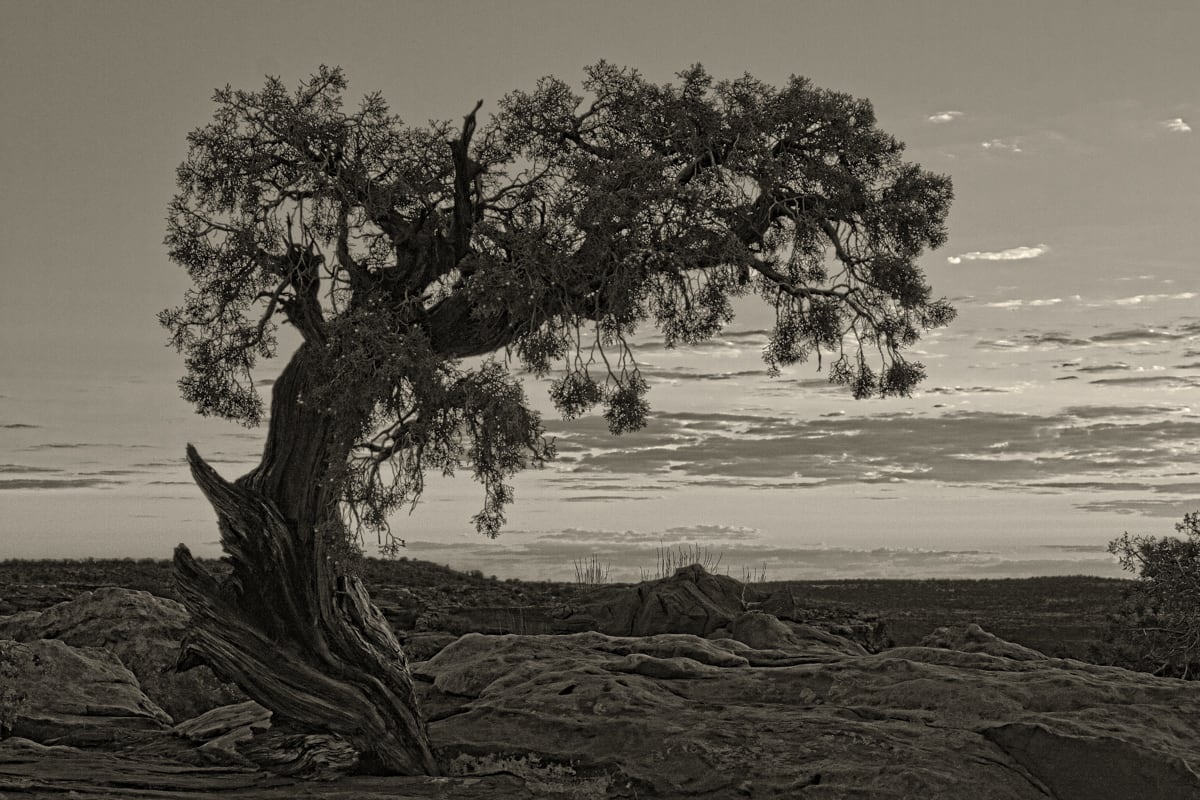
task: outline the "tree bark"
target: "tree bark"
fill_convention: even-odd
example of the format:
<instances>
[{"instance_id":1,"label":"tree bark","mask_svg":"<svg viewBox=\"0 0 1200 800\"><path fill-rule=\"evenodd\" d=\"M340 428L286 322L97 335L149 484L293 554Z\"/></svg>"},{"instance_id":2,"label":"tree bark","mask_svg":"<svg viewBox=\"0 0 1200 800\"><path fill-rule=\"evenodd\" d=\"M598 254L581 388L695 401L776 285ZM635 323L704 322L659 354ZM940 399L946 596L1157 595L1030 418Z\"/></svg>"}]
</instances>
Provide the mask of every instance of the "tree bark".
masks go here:
<instances>
[{"instance_id":1,"label":"tree bark","mask_svg":"<svg viewBox=\"0 0 1200 800\"><path fill-rule=\"evenodd\" d=\"M181 650L180 667L204 663L273 712L273 726L305 733L331 733L342 737L360 753L360 770L398 774L436 774L437 768L416 699L406 659L390 627L357 577L339 574L329 552L330 536L342 531L336 499L326 481L330 458L344 458L347 444L332 443L329 419L303 400L312 380L314 352L303 344L274 385L267 444L260 465L234 483L224 480L189 444L187 454L194 479L217 513L222 543L233 571L221 580L208 573L181 543L174 552L175 582L193 623Z\"/></svg>"}]
</instances>

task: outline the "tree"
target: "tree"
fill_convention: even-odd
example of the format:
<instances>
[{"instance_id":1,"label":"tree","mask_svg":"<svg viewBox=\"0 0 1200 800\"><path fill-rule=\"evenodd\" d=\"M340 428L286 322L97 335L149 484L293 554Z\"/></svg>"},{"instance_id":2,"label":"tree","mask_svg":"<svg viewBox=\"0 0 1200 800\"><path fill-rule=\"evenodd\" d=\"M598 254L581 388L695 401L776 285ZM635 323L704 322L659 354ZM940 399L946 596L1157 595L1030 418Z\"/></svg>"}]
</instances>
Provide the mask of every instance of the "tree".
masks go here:
<instances>
[{"instance_id":1,"label":"tree","mask_svg":"<svg viewBox=\"0 0 1200 800\"><path fill-rule=\"evenodd\" d=\"M193 280L182 304L160 314L187 366L181 392L200 412L256 425L265 415L252 375L257 359L276 355L278 325L291 326L302 340L274 385L262 463L234 482L225 481L189 446L193 477L215 508L232 573L218 581L179 546L174 559L178 585L194 621L184 663L205 662L275 712L276 724L339 734L362 752L365 766L403 773L435 770L400 646L352 572L348 546L372 531L394 546L387 517L420 497L425 473L469 469L484 489L476 527L494 537L502 526L513 473L551 458L555 452L513 371L515 364L552 381L550 397L567 419L600 405L613 434L637 429L646 421L646 387L628 341L640 324L655 324L669 345L705 341L733 318L733 299L755 295L774 307L775 325L763 355L772 370L814 357L857 396L909 394L924 370L902 354L925 331L949 323L955 312L944 299L934 299L916 259L944 242L951 181L901 160L903 145L877 128L870 103L793 78L779 90L748 76L718 83L696 65L670 85L654 85L635 71L600 63L586 70L582 96L554 77L504 97L492 119L479 123L480 102L459 124L404 125L376 92L347 109L343 72L323 67L292 92L274 77L259 91L218 90L213 121L192 132L168 216L168 252Z\"/></svg>"},{"instance_id":2,"label":"tree","mask_svg":"<svg viewBox=\"0 0 1200 800\"><path fill-rule=\"evenodd\" d=\"M1123 536L1109 543L1108 551L1116 556L1124 569L1137 574L1138 579L1126 592L1107 633L1107 658L1124 666L1169 677L1194 678L1200 670L1200 512L1190 512L1174 528L1184 537Z\"/></svg>"}]
</instances>

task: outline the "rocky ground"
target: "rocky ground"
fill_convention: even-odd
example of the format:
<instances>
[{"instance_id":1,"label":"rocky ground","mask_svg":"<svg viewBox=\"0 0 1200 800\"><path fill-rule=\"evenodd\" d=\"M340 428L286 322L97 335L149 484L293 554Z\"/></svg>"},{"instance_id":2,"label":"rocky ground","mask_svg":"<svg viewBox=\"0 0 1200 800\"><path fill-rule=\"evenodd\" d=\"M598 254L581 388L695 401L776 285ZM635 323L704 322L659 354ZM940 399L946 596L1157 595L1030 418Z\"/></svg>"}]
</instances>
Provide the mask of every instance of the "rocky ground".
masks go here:
<instances>
[{"instance_id":1,"label":"rocky ground","mask_svg":"<svg viewBox=\"0 0 1200 800\"><path fill-rule=\"evenodd\" d=\"M1048 655L1026 644L998 638L956 612L949 625L897 646L884 613L861 611L801 584L750 584L688 568L670 578L632 586L583 587L498 581L411 562L407 583L363 575L405 642L443 774L440 778L382 778L346 774L354 759L334 739L273 732L269 713L201 667L179 675L170 670L187 615L172 598L161 564L122 561L127 588L100 588L96 564L78 563L66 580L44 563L6 562L0 568L0 694L0 797L7 798L512 798L959 798L1200 798L1200 699L1193 684ZM395 564L365 569L400 571Z\"/></svg>"}]
</instances>

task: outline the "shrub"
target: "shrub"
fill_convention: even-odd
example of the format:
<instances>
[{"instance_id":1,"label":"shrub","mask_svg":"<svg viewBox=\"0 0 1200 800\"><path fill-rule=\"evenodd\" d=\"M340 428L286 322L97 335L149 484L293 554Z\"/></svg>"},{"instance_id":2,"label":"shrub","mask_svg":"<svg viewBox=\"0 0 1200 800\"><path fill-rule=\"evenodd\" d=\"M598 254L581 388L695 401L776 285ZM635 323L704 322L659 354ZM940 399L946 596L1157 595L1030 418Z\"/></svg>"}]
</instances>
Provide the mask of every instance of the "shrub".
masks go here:
<instances>
[{"instance_id":1,"label":"shrub","mask_svg":"<svg viewBox=\"0 0 1200 800\"><path fill-rule=\"evenodd\" d=\"M1116 556L1124 569L1137 574L1137 580L1127 591L1110 624L1106 637L1106 661L1163 676L1187 678L1200 677L1200 511L1187 514L1174 528L1184 537L1131 536L1128 532L1109 544L1109 551Z\"/></svg>"}]
</instances>

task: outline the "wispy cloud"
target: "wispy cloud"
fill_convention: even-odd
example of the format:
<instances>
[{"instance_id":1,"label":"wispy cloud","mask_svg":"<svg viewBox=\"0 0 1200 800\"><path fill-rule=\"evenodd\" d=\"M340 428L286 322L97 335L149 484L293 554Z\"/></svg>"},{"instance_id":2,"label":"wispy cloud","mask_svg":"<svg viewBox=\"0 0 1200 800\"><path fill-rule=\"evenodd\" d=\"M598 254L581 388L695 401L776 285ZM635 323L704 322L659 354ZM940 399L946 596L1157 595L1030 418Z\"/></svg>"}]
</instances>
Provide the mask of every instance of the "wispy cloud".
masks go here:
<instances>
[{"instance_id":1,"label":"wispy cloud","mask_svg":"<svg viewBox=\"0 0 1200 800\"><path fill-rule=\"evenodd\" d=\"M616 447L601 425L571 443L579 455L571 474L594 484L604 476L632 481L636 475L651 476L657 485L676 484L694 489L708 480L755 490L808 489L841 484L934 482L1016 489L1025 485L1079 476L1088 479L1144 479L1149 486L1162 482L1157 473L1200 443L1200 420L1163 408L1156 417L1136 406L1121 420L1111 419L1106 405L1050 415L963 411L932 415L883 416L806 419L719 414L667 413L656 415L647 434L630 434ZM1165 378L1170 389L1187 382L1156 375L1131 383L1100 383L1160 389ZM671 445L654 444L666 439Z\"/></svg>"},{"instance_id":2,"label":"wispy cloud","mask_svg":"<svg viewBox=\"0 0 1200 800\"><path fill-rule=\"evenodd\" d=\"M46 490L92 488L105 488L113 485L113 481L91 478L49 479L16 478L18 479L0 479L0 490Z\"/></svg>"},{"instance_id":3,"label":"wispy cloud","mask_svg":"<svg viewBox=\"0 0 1200 800\"><path fill-rule=\"evenodd\" d=\"M1039 244L1034 246L1020 246L998 251L973 251L948 257L947 261L952 264L959 264L965 261L981 260L986 261L1000 261L1025 260L1037 258L1049 252L1051 248L1045 244Z\"/></svg>"},{"instance_id":4,"label":"wispy cloud","mask_svg":"<svg viewBox=\"0 0 1200 800\"><path fill-rule=\"evenodd\" d=\"M62 472L58 469L14 464L0 464L0 473L51 473Z\"/></svg>"},{"instance_id":5,"label":"wispy cloud","mask_svg":"<svg viewBox=\"0 0 1200 800\"><path fill-rule=\"evenodd\" d=\"M990 339L980 339L975 346L982 349L1024 352L1034 348L1042 348L1083 347L1093 344L1092 340L1075 337L1063 332L1055 331L1024 333L1010 338Z\"/></svg>"},{"instance_id":6,"label":"wispy cloud","mask_svg":"<svg viewBox=\"0 0 1200 800\"><path fill-rule=\"evenodd\" d=\"M981 143L981 146L986 150L994 152L1003 152L1020 153L1024 152L1020 139L1016 138L1005 140L997 138L992 139Z\"/></svg>"},{"instance_id":7,"label":"wispy cloud","mask_svg":"<svg viewBox=\"0 0 1200 800\"><path fill-rule=\"evenodd\" d=\"M939 111L927 117L928 121L935 124L943 124L952 122L964 117L964 112L953 110Z\"/></svg>"},{"instance_id":8,"label":"wispy cloud","mask_svg":"<svg viewBox=\"0 0 1200 800\"><path fill-rule=\"evenodd\" d=\"M1191 126L1181 118L1175 118L1168 120L1164 120L1158 124L1168 131L1174 133L1188 133L1192 132Z\"/></svg>"},{"instance_id":9,"label":"wispy cloud","mask_svg":"<svg viewBox=\"0 0 1200 800\"><path fill-rule=\"evenodd\" d=\"M1063 302L1062 298L1046 298L1029 300L1016 299L996 302L986 303L985 307L1000 308L1039 307L1051 306L1059 304Z\"/></svg>"},{"instance_id":10,"label":"wispy cloud","mask_svg":"<svg viewBox=\"0 0 1200 800\"><path fill-rule=\"evenodd\" d=\"M1095 303L1089 304L1094 306L1109 305L1116 305L1120 306L1139 305L1148 302L1153 302L1161 300L1189 300L1193 299L1197 296L1197 292L1183 292L1172 294L1163 293L1153 294L1145 294L1119 298L1106 302Z\"/></svg>"},{"instance_id":11,"label":"wispy cloud","mask_svg":"<svg viewBox=\"0 0 1200 800\"><path fill-rule=\"evenodd\" d=\"M1154 386L1168 388L1191 389L1197 386L1198 381L1193 378L1168 375L1141 375L1126 377L1097 379L1089 382L1094 385L1109 386Z\"/></svg>"}]
</instances>

